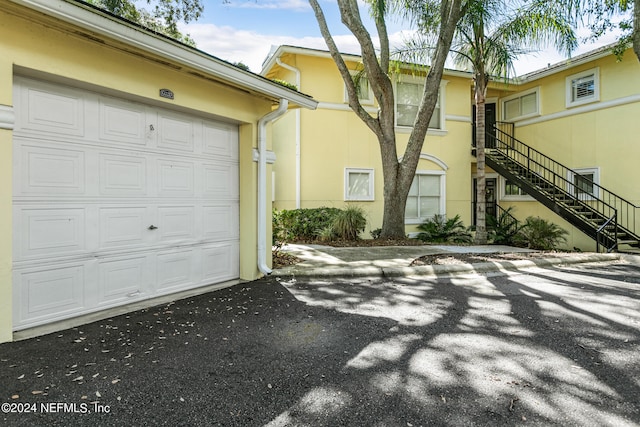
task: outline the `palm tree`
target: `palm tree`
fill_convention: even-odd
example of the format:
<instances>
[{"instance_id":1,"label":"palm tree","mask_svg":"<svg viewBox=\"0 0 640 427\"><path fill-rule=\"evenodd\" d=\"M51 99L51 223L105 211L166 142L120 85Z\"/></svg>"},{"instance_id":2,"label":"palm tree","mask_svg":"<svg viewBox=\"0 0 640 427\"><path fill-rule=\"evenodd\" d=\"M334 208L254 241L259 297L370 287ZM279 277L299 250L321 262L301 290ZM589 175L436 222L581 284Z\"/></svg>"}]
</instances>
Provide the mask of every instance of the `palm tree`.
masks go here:
<instances>
[{"instance_id":1,"label":"palm tree","mask_svg":"<svg viewBox=\"0 0 640 427\"><path fill-rule=\"evenodd\" d=\"M458 23L451 50L456 64L466 69L471 68L473 73L474 91L474 102L476 110L475 134L477 166L476 244L487 244L485 205L485 99L488 85L491 80L498 78L506 80L513 73L513 62L518 56L535 51L545 46L552 45L562 52L570 53L577 45L577 39L573 29L574 24L561 1L536 0L532 1L484 0L468 0L466 7L466 13ZM438 19L426 9L421 24L422 36L409 42L400 54L405 60L410 57L413 61L426 58L425 54L431 50L426 43L434 28L438 28Z\"/></svg>"}]
</instances>

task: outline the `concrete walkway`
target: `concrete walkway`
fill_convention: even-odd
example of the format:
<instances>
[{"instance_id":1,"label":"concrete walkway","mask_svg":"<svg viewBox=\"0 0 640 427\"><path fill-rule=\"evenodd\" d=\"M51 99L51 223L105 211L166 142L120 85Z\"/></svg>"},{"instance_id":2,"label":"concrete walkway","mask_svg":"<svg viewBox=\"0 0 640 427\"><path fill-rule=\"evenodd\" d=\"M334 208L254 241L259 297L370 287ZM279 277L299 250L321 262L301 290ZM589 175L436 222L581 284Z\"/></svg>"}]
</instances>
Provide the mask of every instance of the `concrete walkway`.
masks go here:
<instances>
[{"instance_id":1,"label":"concrete walkway","mask_svg":"<svg viewBox=\"0 0 640 427\"><path fill-rule=\"evenodd\" d=\"M471 264L433 265L410 267L412 261L424 255L455 253L472 253L481 254L504 253L535 252L529 249L497 245L464 246L448 245L355 247L334 247L322 245L314 245L286 244L282 250L301 259L300 263L272 271L274 276L335 277L377 277L422 276L447 276L460 274L481 273L496 271L514 270L536 266L546 266L558 264L570 264L591 262L612 261L620 259L621 255L616 253L605 254L599 253L567 253L560 257L541 258Z\"/></svg>"}]
</instances>

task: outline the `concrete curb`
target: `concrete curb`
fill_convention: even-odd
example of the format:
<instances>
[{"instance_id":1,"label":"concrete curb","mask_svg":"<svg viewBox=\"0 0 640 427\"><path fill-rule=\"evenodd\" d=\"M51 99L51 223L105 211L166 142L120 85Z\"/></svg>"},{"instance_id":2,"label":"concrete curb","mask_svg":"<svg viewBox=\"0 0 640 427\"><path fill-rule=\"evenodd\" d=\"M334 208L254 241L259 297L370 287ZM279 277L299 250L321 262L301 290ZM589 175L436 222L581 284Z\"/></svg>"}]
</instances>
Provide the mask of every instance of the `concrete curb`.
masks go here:
<instances>
[{"instance_id":1,"label":"concrete curb","mask_svg":"<svg viewBox=\"0 0 640 427\"><path fill-rule=\"evenodd\" d=\"M424 276L436 277L467 274L511 271L535 267L609 261L624 259L620 253L595 254L578 254L566 257L494 262L489 262L473 264L436 265L412 267L377 267L373 266L355 267L342 266L336 267L313 267L297 269L279 269L273 271L272 275L278 277L289 277L293 276L302 277L391 277Z\"/></svg>"}]
</instances>

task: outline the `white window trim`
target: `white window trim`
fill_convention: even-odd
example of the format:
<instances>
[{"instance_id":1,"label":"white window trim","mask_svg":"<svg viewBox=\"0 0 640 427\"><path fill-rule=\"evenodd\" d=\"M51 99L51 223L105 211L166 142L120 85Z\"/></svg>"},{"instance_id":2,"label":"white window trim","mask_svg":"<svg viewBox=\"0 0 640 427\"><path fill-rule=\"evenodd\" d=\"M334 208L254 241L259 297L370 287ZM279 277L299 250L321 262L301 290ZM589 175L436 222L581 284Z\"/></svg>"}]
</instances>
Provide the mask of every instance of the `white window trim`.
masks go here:
<instances>
[{"instance_id":1,"label":"white window trim","mask_svg":"<svg viewBox=\"0 0 640 427\"><path fill-rule=\"evenodd\" d=\"M429 128L427 134L431 135L445 136L448 132L446 128L446 87L449 81L445 80L441 80L439 87L439 98L440 120L440 128ZM397 83L411 83L424 85L426 77L421 78L415 76L401 75L393 84L394 93L397 94ZM397 119L398 115L397 110L397 96L394 96L394 114L396 122L395 126L397 133L411 133L414 127L410 126L397 125Z\"/></svg>"},{"instance_id":2,"label":"white window trim","mask_svg":"<svg viewBox=\"0 0 640 427\"><path fill-rule=\"evenodd\" d=\"M500 107L502 120L507 121L515 122L516 121L537 117L541 115L541 95L540 86L502 98L500 102ZM511 118L507 119L506 116L506 112L505 103L514 99L521 98L532 93L536 93L537 102L536 105L536 111L532 113Z\"/></svg>"},{"instance_id":3,"label":"white window trim","mask_svg":"<svg viewBox=\"0 0 640 427\"><path fill-rule=\"evenodd\" d=\"M506 183L507 179L501 176L499 178L499 186L500 196L499 200L512 201L535 201L535 199L526 193L522 195L506 195Z\"/></svg>"},{"instance_id":4,"label":"white window trim","mask_svg":"<svg viewBox=\"0 0 640 427\"><path fill-rule=\"evenodd\" d=\"M375 201L374 184L375 178L374 169L358 168L345 168L344 183L344 201ZM349 177L350 173L369 174L369 197L363 197L351 196L349 193Z\"/></svg>"},{"instance_id":5,"label":"white window trim","mask_svg":"<svg viewBox=\"0 0 640 427\"><path fill-rule=\"evenodd\" d=\"M372 91L370 82L369 81L368 90L368 99L359 99L361 105L374 105L374 96L373 91ZM344 90L344 102L347 103L349 102L349 98L346 85L343 80ZM356 71L350 71L352 78L358 74L358 72Z\"/></svg>"},{"instance_id":6,"label":"white window trim","mask_svg":"<svg viewBox=\"0 0 640 427\"><path fill-rule=\"evenodd\" d=\"M440 196L439 215L446 215L446 171L418 170L417 169L415 175L435 175L440 176ZM429 218L405 218L405 225L416 225L422 223Z\"/></svg>"},{"instance_id":7,"label":"white window trim","mask_svg":"<svg viewBox=\"0 0 640 427\"><path fill-rule=\"evenodd\" d=\"M599 78L599 66L576 74L571 75L566 78L566 108L569 108L600 101ZM572 82L577 79L587 76L592 74L594 75L594 95L591 97L574 101L572 102L573 88Z\"/></svg>"},{"instance_id":8,"label":"white window trim","mask_svg":"<svg viewBox=\"0 0 640 427\"><path fill-rule=\"evenodd\" d=\"M569 181L567 185L567 190L570 194L575 195L574 181L575 175L573 172L575 172L580 175L585 174L593 174L593 181L596 185L593 192L595 197L599 197L599 189L598 185L600 185L600 167L591 167L589 168L576 168L568 172L567 180ZM582 193L578 196L580 200L593 200L590 194Z\"/></svg>"}]
</instances>

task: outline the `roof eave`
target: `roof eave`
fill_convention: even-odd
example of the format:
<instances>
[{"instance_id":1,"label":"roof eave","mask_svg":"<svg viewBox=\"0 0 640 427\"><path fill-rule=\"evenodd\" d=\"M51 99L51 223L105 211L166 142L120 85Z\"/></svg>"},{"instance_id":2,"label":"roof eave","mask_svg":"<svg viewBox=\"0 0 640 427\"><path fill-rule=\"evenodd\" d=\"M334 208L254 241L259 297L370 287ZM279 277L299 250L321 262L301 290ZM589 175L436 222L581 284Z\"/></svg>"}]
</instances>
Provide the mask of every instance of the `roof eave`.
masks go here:
<instances>
[{"instance_id":1,"label":"roof eave","mask_svg":"<svg viewBox=\"0 0 640 427\"><path fill-rule=\"evenodd\" d=\"M280 45L264 62L260 75L266 75L276 64L276 59L286 53L332 59L329 51L324 50L300 47L285 45ZM471 72L456 70L444 69L443 74L445 76L469 78L472 74ZM353 61L358 62L362 60L361 55L342 53L341 54L345 61Z\"/></svg>"},{"instance_id":2,"label":"roof eave","mask_svg":"<svg viewBox=\"0 0 640 427\"><path fill-rule=\"evenodd\" d=\"M158 36L143 28L128 24L126 20L121 20L107 14L92 10L80 3L63 0L9 0L12 2L47 15L73 25L147 52L170 60L191 68L228 84L258 93L272 100L286 99L291 103L309 109L317 108L317 102L307 95L302 94L270 81L261 76L238 68L222 60L195 49L188 48L181 44Z\"/></svg>"},{"instance_id":3,"label":"roof eave","mask_svg":"<svg viewBox=\"0 0 640 427\"><path fill-rule=\"evenodd\" d=\"M555 74L580 65L584 64L613 55L611 48L616 44L610 44L585 53L576 57L565 60L549 66L545 69L534 71L518 77L515 81L519 84L527 83Z\"/></svg>"}]
</instances>

